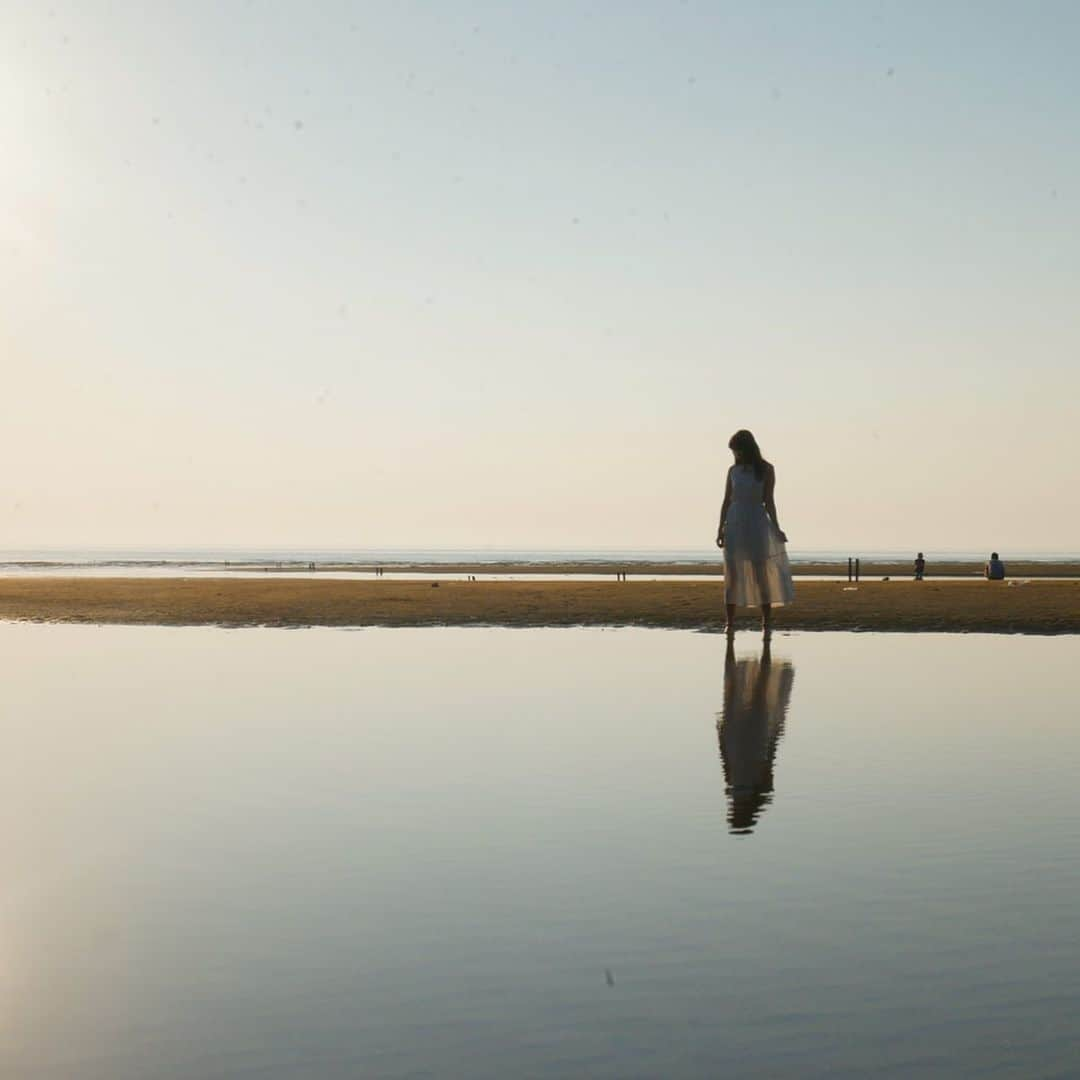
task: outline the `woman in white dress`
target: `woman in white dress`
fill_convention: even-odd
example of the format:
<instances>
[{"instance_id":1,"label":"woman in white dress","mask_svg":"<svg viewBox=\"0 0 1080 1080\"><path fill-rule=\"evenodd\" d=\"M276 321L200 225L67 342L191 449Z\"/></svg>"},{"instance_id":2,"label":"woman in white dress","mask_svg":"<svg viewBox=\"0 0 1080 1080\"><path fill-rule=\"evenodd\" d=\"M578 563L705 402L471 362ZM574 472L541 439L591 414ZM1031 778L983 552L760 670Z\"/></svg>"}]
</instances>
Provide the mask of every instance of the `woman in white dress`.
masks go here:
<instances>
[{"instance_id":1,"label":"woman in white dress","mask_svg":"<svg viewBox=\"0 0 1080 1080\"><path fill-rule=\"evenodd\" d=\"M739 430L728 441L736 462L729 468L716 542L725 552L725 596L727 616L726 633L734 632L735 607L760 606L762 610L762 628L766 635L771 632L772 607L792 603L795 595L786 548L786 536L779 526L774 497L775 469L764 459L753 435L748 430Z\"/></svg>"}]
</instances>

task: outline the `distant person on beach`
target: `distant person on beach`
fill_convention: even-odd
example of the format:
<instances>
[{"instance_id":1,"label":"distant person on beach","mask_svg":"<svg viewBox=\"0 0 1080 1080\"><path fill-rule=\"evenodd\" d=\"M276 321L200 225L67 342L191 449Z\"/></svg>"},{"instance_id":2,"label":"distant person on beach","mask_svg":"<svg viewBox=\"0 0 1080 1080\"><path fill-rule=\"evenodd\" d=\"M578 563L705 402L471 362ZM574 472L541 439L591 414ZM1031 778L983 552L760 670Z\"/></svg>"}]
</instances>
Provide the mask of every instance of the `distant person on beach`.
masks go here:
<instances>
[{"instance_id":1,"label":"distant person on beach","mask_svg":"<svg viewBox=\"0 0 1080 1080\"><path fill-rule=\"evenodd\" d=\"M990 558L984 568L984 574L987 580L996 581L1004 580L1006 575L1005 565L1001 560L997 552L992 552Z\"/></svg>"},{"instance_id":2,"label":"distant person on beach","mask_svg":"<svg viewBox=\"0 0 1080 1080\"><path fill-rule=\"evenodd\" d=\"M918 581L922 581L924 577L926 564L924 556L922 552L918 552L914 564L914 580Z\"/></svg>"},{"instance_id":3,"label":"distant person on beach","mask_svg":"<svg viewBox=\"0 0 1080 1080\"><path fill-rule=\"evenodd\" d=\"M785 545L787 538L780 527L774 499L775 469L762 455L754 436L747 430L738 430L728 442L735 460L728 471L716 542L725 552L725 573L726 633L733 634L736 607L761 606L763 631L767 636L771 631L772 607L792 603L794 595L791 571Z\"/></svg>"}]
</instances>

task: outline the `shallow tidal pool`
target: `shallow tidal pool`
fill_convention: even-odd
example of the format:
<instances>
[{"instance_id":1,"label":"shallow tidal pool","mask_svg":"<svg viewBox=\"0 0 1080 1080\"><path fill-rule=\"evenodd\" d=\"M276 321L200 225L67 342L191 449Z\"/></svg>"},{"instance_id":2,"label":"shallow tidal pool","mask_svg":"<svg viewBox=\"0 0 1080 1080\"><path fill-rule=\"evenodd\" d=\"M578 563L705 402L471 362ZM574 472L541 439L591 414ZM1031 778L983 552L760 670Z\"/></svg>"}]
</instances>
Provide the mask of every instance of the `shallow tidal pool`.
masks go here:
<instances>
[{"instance_id":1,"label":"shallow tidal pool","mask_svg":"<svg viewBox=\"0 0 1080 1080\"><path fill-rule=\"evenodd\" d=\"M0 624L3 684L0 842L5 886L0 894L0 1074L26 1080L199 1080L203 1078L852 1076L893 1075L1068 1076L1080 1056L1075 1020L1080 1004L1080 650L1075 637L779 634L765 651L759 639L669 631L452 629L236 630Z\"/></svg>"}]
</instances>

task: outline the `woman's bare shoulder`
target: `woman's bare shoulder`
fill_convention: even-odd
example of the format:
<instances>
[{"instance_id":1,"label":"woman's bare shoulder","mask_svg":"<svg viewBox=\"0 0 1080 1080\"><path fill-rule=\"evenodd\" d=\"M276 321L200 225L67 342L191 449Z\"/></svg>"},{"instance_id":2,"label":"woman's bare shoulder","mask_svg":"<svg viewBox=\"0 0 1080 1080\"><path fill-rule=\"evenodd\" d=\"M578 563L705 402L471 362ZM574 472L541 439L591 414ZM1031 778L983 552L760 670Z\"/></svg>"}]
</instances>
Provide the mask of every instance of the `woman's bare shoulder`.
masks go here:
<instances>
[{"instance_id":1,"label":"woman's bare shoulder","mask_svg":"<svg viewBox=\"0 0 1080 1080\"><path fill-rule=\"evenodd\" d=\"M775 476L775 469L771 462L763 459L762 463L766 476Z\"/></svg>"}]
</instances>

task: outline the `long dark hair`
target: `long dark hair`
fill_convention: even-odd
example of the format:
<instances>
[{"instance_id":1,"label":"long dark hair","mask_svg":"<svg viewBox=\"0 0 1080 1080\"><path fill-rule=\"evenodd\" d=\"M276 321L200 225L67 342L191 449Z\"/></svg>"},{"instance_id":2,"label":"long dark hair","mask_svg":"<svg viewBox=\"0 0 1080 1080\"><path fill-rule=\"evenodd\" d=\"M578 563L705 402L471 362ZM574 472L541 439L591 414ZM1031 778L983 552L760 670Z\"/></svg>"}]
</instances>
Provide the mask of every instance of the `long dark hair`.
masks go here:
<instances>
[{"instance_id":1,"label":"long dark hair","mask_svg":"<svg viewBox=\"0 0 1080 1080\"><path fill-rule=\"evenodd\" d=\"M740 429L730 439L728 445L736 456L737 463L752 465L757 479L761 481L764 477L764 461L759 447L752 433L745 429Z\"/></svg>"}]
</instances>

